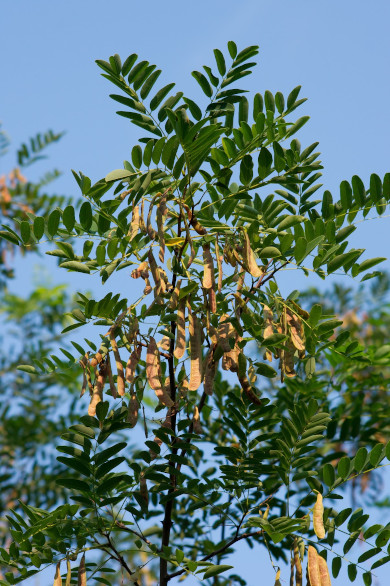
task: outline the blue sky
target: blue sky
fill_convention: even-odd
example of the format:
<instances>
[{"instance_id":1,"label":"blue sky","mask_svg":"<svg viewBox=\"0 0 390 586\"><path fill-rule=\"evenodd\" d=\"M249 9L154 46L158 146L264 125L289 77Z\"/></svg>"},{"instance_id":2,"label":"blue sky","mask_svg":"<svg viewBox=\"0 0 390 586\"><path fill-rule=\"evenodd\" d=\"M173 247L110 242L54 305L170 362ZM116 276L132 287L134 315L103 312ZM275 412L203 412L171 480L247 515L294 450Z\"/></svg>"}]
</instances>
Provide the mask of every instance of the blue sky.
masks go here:
<instances>
[{"instance_id":1,"label":"blue sky","mask_svg":"<svg viewBox=\"0 0 390 586\"><path fill-rule=\"evenodd\" d=\"M387 103L390 90L389 62L390 52L390 4L385 0L370 3L359 0L330 0L319 2L307 0L289 0L269 2L248 0L200 0L196 3L150 1L143 4L126 0L70 0L59 2L44 0L2 0L0 8L1 29L0 66L0 118L15 147L30 136L50 128L56 131L65 130L67 135L51 149L50 162L64 172L56 187L57 192L78 195L70 169L74 168L97 180L121 165L140 134L129 122L115 115L115 104L108 96L114 89L101 75L94 61L118 52L124 60L132 51L163 69L162 82L174 81L190 97L201 98L201 93L189 72L213 62L212 49L225 49L227 40L234 39L240 48L253 44L260 44L259 65L252 76L243 81L248 89L263 93L265 89L287 93L297 85L302 85L302 96L310 98L298 115L309 114L311 119L299 136L303 145L319 140L324 167L324 186L336 194L340 181L358 173L366 183L372 171L381 175L390 170L390 110ZM363 221L351 240L355 246L367 248L367 256L385 256L389 246L390 219L382 216L382 220ZM271 584L272 578L265 556L261 563L254 552L249 556L242 554L242 571L252 586L258 583L259 572ZM19 259L15 289L30 287L31 263ZM293 289L306 283L295 272L286 275L286 287ZM15 163L11 155L1 160L0 175ZM42 162L30 170L36 176L47 170L48 162ZM48 271L56 266L52 258L45 261ZM69 280L74 288L78 285L74 276ZM89 286L89 280L80 281L80 287Z\"/></svg>"}]
</instances>

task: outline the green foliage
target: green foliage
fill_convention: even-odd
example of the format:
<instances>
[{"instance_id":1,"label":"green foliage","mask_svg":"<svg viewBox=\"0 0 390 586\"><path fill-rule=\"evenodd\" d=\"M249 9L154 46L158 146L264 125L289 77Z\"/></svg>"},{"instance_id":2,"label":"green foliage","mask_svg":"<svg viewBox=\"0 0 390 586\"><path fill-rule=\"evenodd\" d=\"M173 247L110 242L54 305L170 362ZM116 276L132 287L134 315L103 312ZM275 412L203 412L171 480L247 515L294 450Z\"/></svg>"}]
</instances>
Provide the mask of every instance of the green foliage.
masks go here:
<instances>
[{"instance_id":1,"label":"green foliage","mask_svg":"<svg viewBox=\"0 0 390 586\"><path fill-rule=\"evenodd\" d=\"M364 250L351 248L347 239L371 209L383 214L390 197L390 176L372 175L367 189L358 175L340 184L340 194L334 197L327 189L318 197L321 165L315 143L303 149L295 136L309 118L293 114L303 103L298 86L287 96L267 90L250 101L235 84L253 70L257 46L239 51L231 40L226 51L214 50L215 66L191 73L207 100L199 104L169 84L155 90L161 71L133 53L123 63L118 55L97 62L105 77L123 92L110 96L126 108L117 113L145 131L121 169L112 170L94 184L82 173L73 173L85 201L78 212L72 204L53 206L46 215L27 214L17 233L7 226L1 234L10 243L51 240L61 269L99 275L104 284L118 270L135 280L97 300L80 292L63 333L92 323L100 329L95 341L72 342L76 355L62 348L63 355L33 360L34 372L25 363L21 369L42 379L80 363L84 377L81 394L89 390L89 410L63 434L57 460L67 471L57 478L57 486L68 490L69 502L51 511L26 506L9 518L13 543L0 560L9 570L1 584L18 583L45 564L75 561L80 577L87 551L87 574L105 585L110 569L140 584L146 572L163 586L176 577L193 575L216 584L246 584L225 562L239 540L267 551L272 560L288 561L293 551L292 569L297 571L311 543L332 551L332 573L337 577L344 557L363 536L368 549L347 566L351 582L362 569L364 583L370 583L372 570L387 561L388 526L367 525L368 515L361 506L355 510L332 506L343 499L352 481L368 477L390 457L387 420L366 399L367 388L381 399L387 386L382 370L390 364L390 346L364 345L355 330L347 331L339 310L327 306L314 290L304 296L294 290L284 299L277 284L278 273L286 268L315 273L323 279L334 273L370 279L379 273L365 273L383 258L361 260ZM140 419L146 440L132 430ZM138 448L126 447L133 434ZM68 567L69 585L76 578Z\"/></svg>"}]
</instances>

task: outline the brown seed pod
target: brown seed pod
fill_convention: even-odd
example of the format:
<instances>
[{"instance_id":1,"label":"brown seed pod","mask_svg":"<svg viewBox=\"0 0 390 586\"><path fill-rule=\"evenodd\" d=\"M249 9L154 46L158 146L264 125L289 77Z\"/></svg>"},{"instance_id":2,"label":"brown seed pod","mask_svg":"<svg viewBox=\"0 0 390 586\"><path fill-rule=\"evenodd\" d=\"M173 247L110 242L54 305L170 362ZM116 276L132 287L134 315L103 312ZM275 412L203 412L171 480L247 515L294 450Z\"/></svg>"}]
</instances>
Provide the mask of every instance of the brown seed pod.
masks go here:
<instances>
[{"instance_id":1,"label":"brown seed pod","mask_svg":"<svg viewBox=\"0 0 390 586\"><path fill-rule=\"evenodd\" d=\"M60 562L58 562L56 566L56 568L53 586L62 586L62 581L60 567Z\"/></svg>"},{"instance_id":2,"label":"brown seed pod","mask_svg":"<svg viewBox=\"0 0 390 586\"><path fill-rule=\"evenodd\" d=\"M116 364L117 372L117 387L119 396L125 396L125 383L124 370L116 340L114 335L114 331L112 328L110 331L110 341L114 356Z\"/></svg>"},{"instance_id":3,"label":"brown seed pod","mask_svg":"<svg viewBox=\"0 0 390 586\"><path fill-rule=\"evenodd\" d=\"M189 391L196 391L199 387L202 381L202 352L201 343L202 331L201 325L196 315L189 309L189 323L190 345L190 370Z\"/></svg>"},{"instance_id":4,"label":"brown seed pod","mask_svg":"<svg viewBox=\"0 0 390 586\"><path fill-rule=\"evenodd\" d=\"M142 347L139 345L131 354L129 358L127 363L125 372L126 380L130 385L133 384L135 376L136 368L140 359L141 355Z\"/></svg>"},{"instance_id":5,"label":"brown seed pod","mask_svg":"<svg viewBox=\"0 0 390 586\"><path fill-rule=\"evenodd\" d=\"M85 561L85 555L84 553L81 559L78 571L78 586L87 586L86 570Z\"/></svg>"},{"instance_id":6,"label":"brown seed pod","mask_svg":"<svg viewBox=\"0 0 390 586\"><path fill-rule=\"evenodd\" d=\"M203 434L203 430L200 421L200 415L199 410L197 406L196 405L194 409L193 422L193 432L199 435Z\"/></svg>"},{"instance_id":7,"label":"brown seed pod","mask_svg":"<svg viewBox=\"0 0 390 586\"><path fill-rule=\"evenodd\" d=\"M171 386L170 385L170 379L168 376L165 380L164 385L159 389L155 390L155 393L158 399L162 405L169 407L173 406L173 402L170 395Z\"/></svg>"},{"instance_id":8,"label":"brown seed pod","mask_svg":"<svg viewBox=\"0 0 390 586\"><path fill-rule=\"evenodd\" d=\"M176 284L174 289L169 300L168 305L169 309L174 310L176 310L177 307L179 302L179 295L182 282L182 281L183 280L179 279Z\"/></svg>"},{"instance_id":9,"label":"brown seed pod","mask_svg":"<svg viewBox=\"0 0 390 586\"><path fill-rule=\"evenodd\" d=\"M130 425L132 429L136 425L138 418L139 404L138 400L134 391L131 394L130 400L128 406L128 410L127 421Z\"/></svg>"},{"instance_id":10,"label":"brown seed pod","mask_svg":"<svg viewBox=\"0 0 390 586\"><path fill-rule=\"evenodd\" d=\"M278 570L275 577L275 582L274 586L281 586L280 576L281 572L281 571L279 568Z\"/></svg>"},{"instance_id":11,"label":"brown seed pod","mask_svg":"<svg viewBox=\"0 0 390 586\"><path fill-rule=\"evenodd\" d=\"M314 531L316 535L319 539L323 539L325 536L325 531L323 517L324 511L322 494L319 491L317 494L317 499L313 511L313 525Z\"/></svg>"},{"instance_id":12,"label":"brown seed pod","mask_svg":"<svg viewBox=\"0 0 390 586\"><path fill-rule=\"evenodd\" d=\"M287 308L286 313L286 318L290 333L292 343L297 350L301 351L305 350L304 336L304 332L302 322L299 316L292 314Z\"/></svg>"},{"instance_id":13,"label":"brown seed pod","mask_svg":"<svg viewBox=\"0 0 390 586\"><path fill-rule=\"evenodd\" d=\"M161 373L160 358L158 348L155 339L151 337L147 348L146 363L146 376L150 387L154 390L157 397L162 404L169 407L173 405L173 402L167 389L162 387L161 378Z\"/></svg>"},{"instance_id":14,"label":"brown seed pod","mask_svg":"<svg viewBox=\"0 0 390 586\"><path fill-rule=\"evenodd\" d=\"M320 582L321 586L331 586L331 583L329 571L326 561L322 556L318 555L317 559L319 568Z\"/></svg>"},{"instance_id":15,"label":"brown seed pod","mask_svg":"<svg viewBox=\"0 0 390 586\"><path fill-rule=\"evenodd\" d=\"M202 284L203 288L208 289L213 288L215 283L214 278L214 264L209 242L203 246L204 271L203 274L203 280Z\"/></svg>"},{"instance_id":16,"label":"brown seed pod","mask_svg":"<svg viewBox=\"0 0 390 586\"><path fill-rule=\"evenodd\" d=\"M213 358L213 351L214 350L210 349L207 357L206 362L204 378L204 392L208 395L212 395L213 391L215 375L216 375L217 364Z\"/></svg>"},{"instance_id":17,"label":"brown seed pod","mask_svg":"<svg viewBox=\"0 0 390 586\"><path fill-rule=\"evenodd\" d=\"M107 367L107 373L109 381L111 396L112 394L113 399L117 399L117 390L112 373L111 364L109 354L107 357L106 369Z\"/></svg>"},{"instance_id":18,"label":"brown seed pod","mask_svg":"<svg viewBox=\"0 0 390 586\"><path fill-rule=\"evenodd\" d=\"M257 264L255 256L250 244L249 237L246 231L244 229L244 243L243 258L247 268L253 277L258 278L263 275L263 271Z\"/></svg>"},{"instance_id":19,"label":"brown seed pod","mask_svg":"<svg viewBox=\"0 0 390 586\"><path fill-rule=\"evenodd\" d=\"M164 262L165 254L165 246L164 229L164 225L167 214L166 197L162 197L158 206L156 215L156 219L158 230L158 238L160 247L159 250L159 258L160 262Z\"/></svg>"},{"instance_id":20,"label":"brown seed pod","mask_svg":"<svg viewBox=\"0 0 390 586\"><path fill-rule=\"evenodd\" d=\"M216 298L216 294L214 289L212 288L213 289L209 289L209 303L210 311L212 314L216 313L217 309Z\"/></svg>"},{"instance_id":21,"label":"brown seed pod","mask_svg":"<svg viewBox=\"0 0 390 586\"><path fill-rule=\"evenodd\" d=\"M133 240L138 233L140 224L140 221L139 206L137 205L133 207L131 224L129 233L130 241Z\"/></svg>"},{"instance_id":22,"label":"brown seed pod","mask_svg":"<svg viewBox=\"0 0 390 586\"><path fill-rule=\"evenodd\" d=\"M140 475L140 493L143 500L145 501L147 507L148 505L148 495L147 482L142 472Z\"/></svg>"},{"instance_id":23,"label":"brown seed pod","mask_svg":"<svg viewBox=\"0 0 390 586\"><path fill-rule=\"evenodd\" d=\"M217 336L218 342L224 352L230 352L231 348L229 342L229 337L231 337L234 332L234 329L232 325L228 320L230 315L224 314L221 318L218 327L217 332Z\"/></svg>"},{"instance_id":24,"label":"brown seed pod","mask_svg":"<svg viewBox=\"0 0 390 586\"><path fill-rule=\"evenodd\" d=\"M178 359L182 358L184 354L186 346L185 331L185 314L186 300L182 298L179 302L177 313L177 323L176 344L174 352L174 356Z\"/></svg>"},{"instance_id":25,"label":"brown seed pod","mask_svg":"<svg viewBox=\"0 0 390 586\"><path fill-rule=\"evenodd\" d=\"M164 335L162 339L158 342L157 346L163 351L165 352L169 352L170 348L170 343L171 341L169 337L165 335Z\"/></svg>"},{"instance_id":26,"label":"brown seed pod","mask_svg":"<svg viewBox=\"0 0 390 586\"><path fill-rule=\"evenodd\" d=\"M134 269L131 274L131 277L135 279L142 277L144 279L148 278L149 274L149 270L148 263L145 261L141 263L140 264L137 269Z\"/></svg>"},{"instance_id":27,"label":"brown seed pod","mask_svg":"<svg viewBox=\"0 0 390 586\"><path fill-rule=\"evenodd\" d=\"M309 586L322 586L321 581L319 564L318 560L319 556L316 549L313 546L309 545L308 550L308 559L307 566L308 578Z\"/></svg>"},{"instance_id":28,"label":"brown seed pod","mask_svg":"<svg viewBox=\"0 0 390 586\"><path fill-rule=\"evenodd\" d=\"M154 229L151 224L151 217L154 205L152 201L150 205L148 212L146 228L148 234L151 239L154 240L156 239L157 235L156 231Z\"/></svg>"},{"instance_id":29,"label":"brown seed pod","mask_svg":"<svg viewBox=\"0 0 390 586\"><path fill-rule=\"evenodd\" d=\"M96 412L96 408L97 404L103 400L103 391L106 378L107 374L107 370L104 366L100 367L100 370L96 378L94 388L93 386L93 391L88 409L88 415L95 416Z\"/></svg>"},{"instance_id":30,"label":"brown seed pod","mask_svg":"<svg viewBox=\"0 0 390 586\"><path fill-rule=\"evenodd\" d=\"M145 295L149 295L152 291L153 290L151 284L150 286L150 282L148 278L146 278L145 281L145 285L143 293Z\"/></svg>"},{"instance_id":31,"label":"brown seed pod","mask_svg":"<svg viewBox=\"0 0 390 586\"><path fill-rule=\"evenodd\" d=\"M256 394L250 384L246 376L240 376L237 372L239 380L239 381L243 390L248 398L253 404L260 405L262 404L261 400Z\"/></svg>"},{"instance_id":32,"label":"brown seed pod","mask_svg":"<svg viewBox=\"0 0 390 586\"><path fill-rule=\"evenodd\" d=\"M141 204L139 218L139 228L142 233L146 234L147 232L144 220L144 200L142 197Z\"/></svg>"},{"instance_id":33,"label":"brown seed pod","mask_svg":"<svg viewBox=\"0 0 390 586\"><path fill-rule=\"evenodd\" d=\"M294 541L294 558L293 556L295 571L295 586L302 586L302 568L300 556L298 546L297 539L295 536Z\"/></svg>"},{"instance_id":34,"label":"brown seed pod","mask_svg":"<svg viewBox=\"0 0 390 586\"><path fill-rule=\"evenodd\" d=\"M215 246L215 251L217 263L218 275L218 284L217 288L218 292L221 292L222 288L223 273L222 270L222 261L223 257L220 253L218 241L218 237L216 237Z\"/></svg>"}]
</instances>

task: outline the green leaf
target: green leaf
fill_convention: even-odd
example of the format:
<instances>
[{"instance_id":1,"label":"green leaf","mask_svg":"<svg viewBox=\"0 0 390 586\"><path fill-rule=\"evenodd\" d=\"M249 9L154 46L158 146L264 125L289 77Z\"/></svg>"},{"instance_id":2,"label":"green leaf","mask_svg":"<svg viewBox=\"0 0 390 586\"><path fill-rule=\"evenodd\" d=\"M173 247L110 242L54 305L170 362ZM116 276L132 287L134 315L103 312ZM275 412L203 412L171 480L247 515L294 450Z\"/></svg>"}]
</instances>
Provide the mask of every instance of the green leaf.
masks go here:
<instances>
[{"instance_id":1,"label":"green leaf","mask_svg":"<svg viewBox=\"0 0 390 586\"><path fill-rule=\"evenodd\" d=\"M31 230L29 222L25 221L22 221L20 225L20 230L22 239L24 244L27 244L30 240L31 234Z\"/></svg>"},{"instance_id":2,"label":"green leaf","mask_svg":"<svg viewBox=\"0 0 390 586\"><path fill-rule=\"evenodd\" d=\"M358 269L358 274L369 269L378 264L386 260L388 260L384 257L375 257L377 258L368 259L359 264Z\"/></svg>"},{"instance_id":3,"label":"green leaf","mask_svg":"<svg viewBox=\"0 0 390 586\"><path fill-rule=\"evenodd\" d=\"M213 91L207 79L201 72L197 71L192 71L192 75L196 80L200 86L202 90L207 97L211 98L213 94Z\"/></svg>"},{"instance_id":4,"label":"green leaf","mask_svg":"<svg viewBox=\"0 0 390 586\"><path fill-rule=\"evenodd\" d=\"M346 456L345 456L340 459L340 460L337 467L338 474L343 480L347 479L353 467L350 458Z\"/></svg>"},{"instance_id":5,"label":"green leaf","mask_svg":"<svg viewBox=\"0 0 390 586\"><path fill-rule=\"evenodd\" d=\"M355 470L360 473L364 468L368 460L368 452L366 448L365 447L361 447L357 452L355 456L353 461Z\"/></svg>"},{"instance_id":6,"label":"green leaf","mask_svg":"<svg viewBox=\"0 0 390 586\"><path fill-rule=\"evenodd\" d=\"M75 223L75 211L73 206L69 205L63 211L62 221L69 233L73 230ZM34 233L35 231L35 220L34 222ZM37 217L36 220L38 219ZM44 221L43 224L44 226Z\"/></svg>"},{"instance_id":7,"label":"green leaf","mask_svg":"<svg viewBox=\"0 0 390 586\"><path fill-rule=\"evenodd\" d=\"M263 376L270 378L277 376L277 373L272 367L265 363L256 363L256 369L257 373ZM268 337L267 342L269 339Z\"/></svg>"},{"instance_id":8,"label":"green leaf","mask_svg":"<svg viewBox=\"0 0 390 586\"><path fill-rule=\"evenodd\" d=\"M75 490L88 493L90 492L90 486L84 481L75 479L65 478L60 478L56 480L56 484L72 490Z\"/></svg>"},{"instance_id":9,"label":"green leaf","mask_svg":"<svg viewBox=\"0 0 390 586\"><path fill-rule=\"evenodd\" d=\"M159 106L166 96L171 90L175 85L175 83L170 83L159 90L155 96L154 96L150 102L150 110L153 111Z\"/></svg>"},{"instance_id":10,"label":"green leaf","mask_svg":"<svg viewBox=\"0 0 390 586\"><path fill-rule=\"evenodd\" d=\"M236 59L235 58L237 54L237 47L235 42L233 41L228 41L227 45L229 53L232 59Z\"/></svg>"},{"instance_id":11,"label":"green leaf","mask_svg":"<svg viewBox=\"0 0 390 586\"><path fill-rule=\"evenodd\" d=\"M352 178L352 185L353 193L356 203L361 207L363 207L365 203L366 197L366 193L363 182L356 174Z\"/></svg>"},{"instance_id":12,"label":"green leaf","mask_svg":"<svg viewBox=\"0 0 390 586\"><path fill-rule=\"evenodd\" d=\"M92 209L91 204L87 201L81 205L79 216L79 220L81 225L84 229L85 231L89 231L91 227L92 223Z\"/></svg>"},{"instance_id":13,"label":"green leaf","mask_svg":"<svg viewBox=\"0 0 390 586\"><path fill-rule=\"evenodd\" d=\"M233 568L233 566L227 565L213 565L206 570L203 576L203 580L217 575L228 570Z\"/></svg>"},{"instance_id":14,"label":"green leaf","mask_svg":"<svg viewBox=\"0 0 390 586\"><path fill-rule=\"evenodd\" d=\"M145 99L149 94L154 85L161 73L161 70L157 70L148 77L144 83L140 92L141 99Z\"/></svg>"},{"instance_id":15,"label":"green leaf","mask_svg":"<svg viewBox=\"0 0 390 586\"><path fill-rule=\"evenodd\" d=\"M115 181L126 179L133 177L137 174L135 173L125 169L118 169L113 171L106 175L105 180L106 182Z\"/></svg>"},{"instance_id":16,"label":"green leaf","mask_svg":"<svg viewBox=\"0 0 390 586\"><path fill-rule=\"evenodd\" d=\"M61 262L60 267L67 268L67 269L72 271L86 273L90 274L90 271L89 267L85 264L78 261L66 261L62 263Z\"/></svg>"},{"instance_id":17,"label":"green leaf","mask_svg":"<svg viewBox=\"0 0 390 586\"><path fill-rule=\"evenodd\" d=\"M33 231L35 236L37 240L41 239L44 233L45 225L45 221L43 217L39 216L38 216L34 218Z\"/></svg>"},{"instance_id":18,"label":"green leaf","mask_svg":"<svg viewBox=\"0 0 390 586\"><path fill-rule=\"evenodd\" d=\"M218 49L214 49L214 54L218 70L221 76L224 76L226 73L226 65L224 57L222 52Z\"/></svg>"},{"instance_id":19,"label":"green leaf","mask_svg":"<svg viewBox=\"0 0 390 586\"><path fill-rule=\"evenodd\" d=\"M281 254L281 253L278 248L277 248L273 246L267 246L259 251L259 256L263 258L276 258L282 255Z\"/></svg>"},{"instance_id":20,"label":"green leaf","mask_svg":"<svg viewBox=\"0 0 390 586\"><path fill-rule=\"evenodd\" d=\"M59 210L55 209L50 214L48 220L48 232L50 236L54 236L57 232L59 225L61 215Z\"/></svg>"}]
</instances>

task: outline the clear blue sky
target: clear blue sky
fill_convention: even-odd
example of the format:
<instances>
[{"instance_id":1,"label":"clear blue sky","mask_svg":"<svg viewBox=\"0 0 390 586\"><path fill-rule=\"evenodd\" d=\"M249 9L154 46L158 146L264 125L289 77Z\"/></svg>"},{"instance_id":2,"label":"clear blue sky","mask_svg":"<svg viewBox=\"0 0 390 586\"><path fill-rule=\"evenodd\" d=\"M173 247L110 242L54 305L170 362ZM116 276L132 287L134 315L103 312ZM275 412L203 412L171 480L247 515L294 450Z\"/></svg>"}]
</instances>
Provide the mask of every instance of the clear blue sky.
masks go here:
<instances>
[{"instance_id":1,"label":"clear blue sky","mask_svg":"<svg viewBox=\"0 0 390 586\"><path fill-rule=\"evenodd\" d=\"M225 47L229 39L235 40L240 48L258 43L261 48L258 67L254 76L245 79L248 89L262 92L266 89L287 93L297 85L302 85L302 95L309 98L300 115L309 114L312 119L299 136L304 145L319 140L323 157L325 186L336 194L340 181L358 173L366 182L371 171L381 175L390 170L390 109L388 105L390 89L389 65L390 61L390 3L384 0L368 3L361 0L290 0L267 2L260 0L199 0L191 3L153 0L144 3L121 0L67 0L62 2L50 0L2 0L0 8L1 31L0 62L0 117L15 146L37 132L50 128L68 132L62 141L51 150L51 162L65 172L56 185L57 191L76 195L78 190L69 169L80 169L95 181L121 165L140 133L129 123L115 114L115 104L108 96L114 89L100 75L94 60L118 53L125 59L132 51L163 69L163 82L174 81L188 95L200 96L196 83L190 75L191 70L213 62L212 49ZM363 222L355 233L355 245L368 248L368 256L385 256L389 248L390 219ZM242 555L239 566L251 586L259 583L259 574L270 585L272 580L265 557L260 560L253 551L250 556ZM29 265L21 262L16 287L28 287ZM0 174L10 168L14 162L11 156L1 161ZM31 170L38 175L47 169L47 161ZM289 273L290 289L295 288L295 273Z\"/></svg>"}]
</instances>

